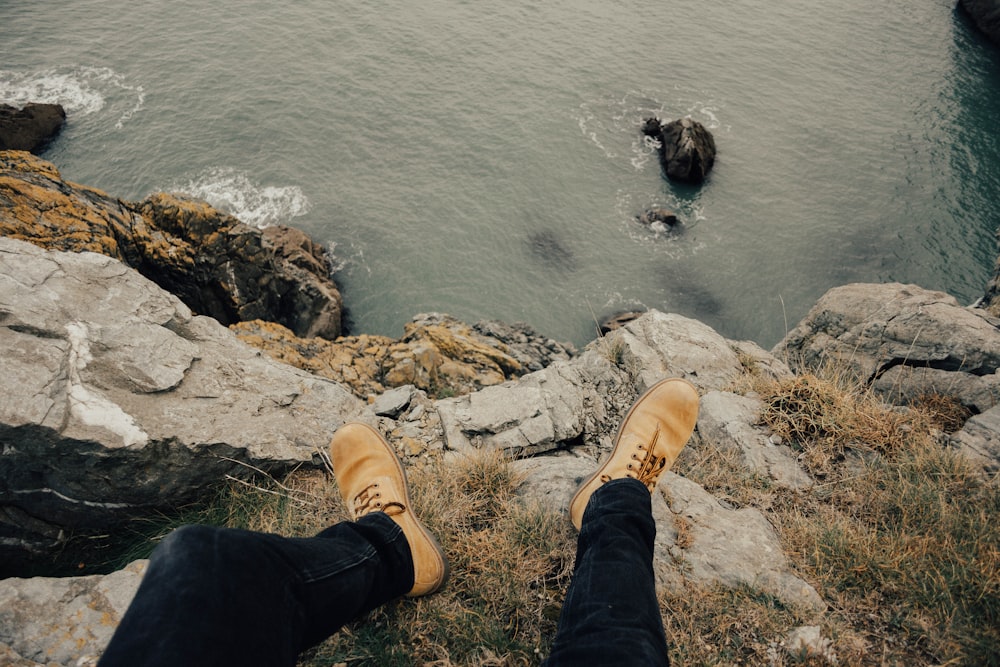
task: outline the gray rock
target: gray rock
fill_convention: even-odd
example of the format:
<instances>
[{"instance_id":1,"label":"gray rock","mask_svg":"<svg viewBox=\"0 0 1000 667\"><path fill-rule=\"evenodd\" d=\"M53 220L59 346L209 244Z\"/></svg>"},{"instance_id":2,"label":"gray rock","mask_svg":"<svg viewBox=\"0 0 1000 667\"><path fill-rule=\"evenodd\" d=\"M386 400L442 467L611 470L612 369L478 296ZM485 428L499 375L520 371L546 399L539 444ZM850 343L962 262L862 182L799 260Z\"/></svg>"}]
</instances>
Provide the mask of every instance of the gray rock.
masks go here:
<instances>
[{"instance_id":1,"label":"gray rock","mask_svg":"<svg viewBox=\"0 0 1000 667\"><path fill-rule=\"evenodd\" d=\"M567 442L579 438L584 432L586 415L602 404L593 387L586 382L575 366L567 362L558 362L545 369L523 376L519 381L486 388L463 397L438 401L437 408L441 418L448 448L465 452L471 447L487 447L503 451L515 456L527 456L555 449Z\"/></svg>"},{"instance_id":2,"label":"gray rock","mask_svg":"<svg viewBox=\"0 0 1000 667\"><path fill-rule=\"evenodd\" d=\"M749 585L773 595L784 603L814 613L821 613L826 606L813 587L792 572L773 528L759 511L747 508L736 510L727 509L699 485L669 471L661 479L653 499L653 513L657 526L657 535L654 547L654 569L659 589L677 590L685 581L730 586ZM542 456L515 462L514 468L526 476L517 494L526 502L536 503L566 516L569 502L582 480L596 469L598 462L567 452L554 456ZM679 525L683 525L684 536L680 537Z\"/></svg>"},{"instance_id":3,"label":"gray rock","mask_svg":"<svg viewBox=\"0 0 1000 667\"><path fill-rule=\"evenodd\" d=\"M372 408L376 415L396 418L408 407L413 397L416 390L413 385L405 385L387 391L377 397L372 405Z\"/></svg>"},{"instance_id":4,"label":"gray rock","mask_svg":"<svg viewBox=\"0 0 1000 667\"><path fill-rule=\"evenodd\" d=\"M523 376L519 381L486 388L463 397L436 402L448 448L461 452L473 447L497 448L515 456L530 456L569 446L589 445L597 453L610 449L618 423L641 392L665 377L684 377L704 391L725 388L744 371L743 361L759 362L758 372L781 375L788 373L786 366L752 343L731 343L703 323L676 315L652 311L588 345L584 353L570 361L557 362L543 370Z\"/></svg>"},{"instance_id":5,"label":"gray rock","mask_svg":"<svg viewBox=\"0 0 1000 667\"><path fill-rule=\"evenodd\" d=\"M962 429L950 436L951 443L962 453L972 461L983 467L986 472L993 473L1000 471L1000 406L996 406L979 415L974 416L967 421Z\"/></svg>"},{"instance_id":6,"label":"gray rock","mask_svg":"<svg viewBox=\"0 0 1000 667\"><path fill-rule=\"evenodd\" d=\"M800 323L771 351L775 356L787 359L795 370L814 369L829 361L847 369L865 383L871 384L890 401L915 395L931 385L969 406L980 410L991 406L997 385L994 375L1000 366L1000 321L979 309L961 307L950 295L916 286L893 284L853 284L832 289L823 296ZM930 369L938 373L914 373L910 369Z\"/></svg>"},{"instance_id":7,"label":"gray rock","mask_svg":"<svg viewBox=\"0 0 1000 667\"><path fill-rule=\"evenodd\" d=\"M194 501L229 475L246 476L249 465L277 474L301 464L310 464L338 426L348 419L374 419L361 402L337 384L275 362L237 341L232 333L208 317L194 317L183 303L116 260L97 254L47 251L3 236L0 240L0 346L4 351L4 371L0 376L0 448L0 556L5 576L18 573L21 562L56 549L70 530L81 536L106 530L126 520Z\"/></svg>"},{"instance_id":8,"label":"gray rock","mask_svg":"<svg viewBox=\"0 0 1000 667\"><path fill-rule=\"evenodd\" d=\"M0 648L0 660L5 664L81 665L92 664L103 651L132 599L145 571L147 560L133 562L122 570L106 575L58 578L7 579L0 581Z\"/></svg>"},{"instance_id":9,"label":"gray rock","mask_svg":"<svg viewBox=\"0 0 1000 667\"><path fill-rule=\"evenodd\" d=\"M668 471L660 481L659 488L676 520L682 522L686 535L683 541L676 538L667 548L668 553L656 558L657 563L671 561L683 563L683 576L692 581L721 584L730 587L748 585L772 595L786 604L817 614L825 611L826 605L813 587L792 572L774 529L761 512L753 508L729 509L724 507L709 493L696 483ZM673 536L679 532L674 527Z\"/></svg>"},{"instance_id":10,"label":"gray rock","mask_svg":"<svg viewBox=\"0 0 1000 667\"><path fill-rule=\"evenodd\" d=\"M774 444L767 429L757 424L763 406L759 400L726 392L711 391L702 397L697 427L701 443L726 451L737 451L748 469L759 475L770 478L779 486L795 489L807 488L813 486L813 481L799 463L796 455L789 446Z\"/></svg>"},{"instance_id":11,"label":"gray rock","mask_svg":"<svg viewBox=\"0 0 1000 667\"><path fill-rule=\"evenodd\" d=\"M586 456L580 456L571 451L566 451L558 454L528 458L515 461L512 466L516 473L523 475L523 480L517 491L517 495L528 502L536 503L547 509L565 516L568 523L568 507L572 497L583 480L597 468L597 462Z\"/></svg>"},{"instance_id":12,"label":"gray rock","mask_svg":"<svg viewBox=\"0 0 1000 667\"><path fill-rule=\"evenodd\" d=\"M47 665L31 660L25 659L14 651L11 647L0 641L0 663L6 667L49 667L49 665L55 665L58 663L50 663ZM86 664L79 667L92 667Z\"/></svg>"},{"instance_id":13,"label":"gray rock","mask_svg":"<svg viewBox=\"0 0 1000 667\"><path fill-rule=\"evenodd\" d=\"M832 642L822 636L820 626L800 626L789 632L784 641L784 647L789 656L799 663L811 659L823 659L827 664L835 665L839 663L838 659L832 648Z\"/></svg>"},{"instance_id":14,"label":"gray rock","mask_svg":"<svg viewBox=\"0 0 1000 667\"><path fill-rule=\"evenodd\" d=\"M890 368L876 378L872 385L876 392L892 403L902 405L910 404L923 395L936 394L955 397L964 405L976 412L984 412L997 405L1000 400L1000 374L996 373L983 375L932 368L915 367L907 365L898 365Z\"/></svg>"},{"instance_id":15,"label":"gray rock","mask_svg":"<svg viewBox=\"0 0 1000 667\"><path fill-rule=\"evenodd\" d=\"M732 342L724 338L710 327L698 321L675 314L651 311L602 339L610 349L619 349L623 365L637 374L643 388L650 386L660 379L670 376L683 377L703 391L726 389L743 370L741 359ZM741 343L746 350L755 350L762 358L769 355L753 343ZM783 367L779 361L773 360L775 367Z\"/></svg>"}]
</instances>

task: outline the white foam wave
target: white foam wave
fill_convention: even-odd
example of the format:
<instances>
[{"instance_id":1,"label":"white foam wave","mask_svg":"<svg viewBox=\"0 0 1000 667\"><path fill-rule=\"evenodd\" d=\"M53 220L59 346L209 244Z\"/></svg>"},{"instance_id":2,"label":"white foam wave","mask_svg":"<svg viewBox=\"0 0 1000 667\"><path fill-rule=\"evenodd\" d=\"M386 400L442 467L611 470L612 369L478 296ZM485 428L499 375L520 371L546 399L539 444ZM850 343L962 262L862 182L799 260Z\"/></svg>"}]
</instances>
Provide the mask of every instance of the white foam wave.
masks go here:
<instances>
[{"instance_id":1,"label":"white foam wave","mask_svg":"<svg viewBox=\"0 0 1000 667\"><path fill-rule=\"evenodd\" d=\"M608 291L607 298L603 306L603 311L610 312L643 311L648 310L648 306L642 301L633 297L626 297L619 291Z\"/></svg>"},{"instance_id":2,"label":"white foam wave","mask_svg":"<svg viewBox=\"0 0 1000 667\"><path fill-rule=\"evenodd\" d=\"M213 168L186 183L169 188L208 202L213 206L235 216L245 223L261 228L276 224L282 224L291 218L305 214L310 209L310 202L299 186L264 186L251 180L245 172L230 168Z\"/></svg>"},{"instance_id":3,"label":"white foam wave","mask_svg":"<svg viewBox=\"0 0 1000 667\"><path fill-rule=\"evenodd\" d=\"M29 102L55 103L63 106L69 116L81 117L99 113L106 108L116 118L115 127L119 129L144 107L145 93L141 85L131 85L124 76L107 67L73 67L68 68L52 68L29 72L0 70L0 101L14 106L22 106Z\"/></svg>"}]
</instances>

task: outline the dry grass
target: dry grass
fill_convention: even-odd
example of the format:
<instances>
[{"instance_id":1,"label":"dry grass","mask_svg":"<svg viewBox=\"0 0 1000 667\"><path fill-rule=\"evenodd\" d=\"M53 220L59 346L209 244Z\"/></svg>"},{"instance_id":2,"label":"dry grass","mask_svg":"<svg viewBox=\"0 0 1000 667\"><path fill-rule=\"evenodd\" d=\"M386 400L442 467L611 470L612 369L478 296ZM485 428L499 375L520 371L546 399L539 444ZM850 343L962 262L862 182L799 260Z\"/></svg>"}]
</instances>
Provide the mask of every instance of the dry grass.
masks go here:
<instances>
[{"instance_id":1,"label":"dry grass","mask_svg":"<svg viewBox=\"0 0 1000 667\"><path fill-rule=\"evenodd\" d=\"M766 406L761 419L799 451L806 467L820 482L810 494L798 494L774 505L770 515L795 563L832 606L831 619L843 640L838 648L845 664L1000 664L1000 488L996 482L931 437L930 429L942 427L942 410L913 406L906 410L886 405L870 392L839 379L806 375L773 385L761 393Z\"/></svg>"},{"instance_id":2,"label":"dry grass","mask_svg":"<svg viewBox=\"0 0 1000 667\"><path fill-rule=\"evenodd\" d=\"M672 665L691 665L716 666L741 665L781 665L790 664L822 667L829 663L821 657L794 659L781 648L780 639L792 628L800 624L801 620L775 598L752 588L701 587L688 584L682 591L661 594L660 601Z\"/></svg>"},{"instance_id":3,"label":"dry grass","mask_svg":"<svg viewBox=\"0 0 1000 667\"><path fill-rule=\"evenodd\" d=\"M572 567L576 542L566 518L547 509L530 507L514 499L514 491L520 481L506 459L496 454L485 453L450 463L437 462L408 472L415 510L441 543L452 567L450 583L435 596L391 603L349 626L302 657L302 665L466 665L535 665L548 653ZM316 472L297 474L285 481L276 495L272 484L254 489L240 485L226 501L233 509L230 524L287 535L311 535L346 516L333 477ZM240 519L245 516L256 517L248 523Z\"/></svg>"}]
</instances>

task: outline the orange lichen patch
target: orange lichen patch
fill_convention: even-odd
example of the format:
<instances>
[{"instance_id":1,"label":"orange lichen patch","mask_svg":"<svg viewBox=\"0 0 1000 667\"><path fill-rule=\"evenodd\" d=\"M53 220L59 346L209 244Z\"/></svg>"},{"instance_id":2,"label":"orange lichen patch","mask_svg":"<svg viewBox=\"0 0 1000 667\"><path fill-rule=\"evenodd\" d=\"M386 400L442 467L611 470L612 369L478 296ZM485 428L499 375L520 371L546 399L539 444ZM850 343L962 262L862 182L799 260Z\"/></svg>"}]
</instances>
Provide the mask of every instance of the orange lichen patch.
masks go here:
<instances>
[{"instance_id":1,"label":"orange lichen patch","mask_svg":"<svg viewBox=\"0 0 1000 667\"><path fill-rule=\"evenodd\" d=\"M0 234L31 242L42 247L67 251L94 251L120 259L126 259L126 253L120 244L122 239L129 239L132 214L118 201L99 191L59 181L59 171L49 163L22 152L0 152Z\"/></svg>"},{"instance_id":2,"label":"orange lichen patch","mask_svg":"<svg viewBox=\"0 0 1000 667\"><path fill-rule=\"evenodd\" d=\"M431 343L445 356L453 360L494 370L504 376L510 374L520 374L522 370L521 363L498 349L477 341L470 327L463 325L448 326L438 325L419 326L409 323L403 327L406 334L404 341L412 337L419 337Z\"/></svg>"},{"instance_id":3,"label":"orange lichen patch","mask_svg":"<svg viewBox=\"0 0 1000 667\"><path fill-rule=\"evenodd\" d=\"M231 326L241 340L264 351L272 358L344 384L360 397L382 393L388 388L411 384L435 396L464 394L482 387L502 383L521 370L521 365L511 357L474 338L470 328L456 320L449 325L405 325L406 335L398 341L383 336L365 335L341 337L334 342L318 338L299 338L283 326L270 322L253 321L237 323Z\"/></svg>"},{"instance_id":4,"label":"orange lichen patch","mask_svg":"<svg viewBox=\"0 0 1000 667\"><path fill-rule=\"evenodd\" d=\"M219 211L203 201L189 199L166 193L156 193L147 198L140 206L140 210L158 229L187 238L197 238L205 245L213 245L222 240L220 235L227 233L235 228L244 226L237 218Z\"/></svg>"},{"instance_id":5,"label":"orange lichen patch","mask_svg":"<svg viewBox=\"0 0 1000 667\"><path fill-rule=\"evenodd\" d=\"M8 151L0 151L0 170L6 170L37 173L55 179L61 179L61 175L55 165L38 157L27 151L10 150Z\"/></svg>"},{"instance_id":6,"label":"orange lichen patch","mask_svg":"<svg viewBox=\"0 0 1000 667\"><path fill-rule=\"evenodd\" d=\"M267 353L271 358L346 385L358 396L364 397L372 393L380 393L386 389L382 383L383 365L388 359L388 348L394 341L388 337L366 335L340 338L335 342L320 338L299 338L284 326L273 322L256 320L234 324L230 327L242 341Z\"/></svg>"}]
</instances>

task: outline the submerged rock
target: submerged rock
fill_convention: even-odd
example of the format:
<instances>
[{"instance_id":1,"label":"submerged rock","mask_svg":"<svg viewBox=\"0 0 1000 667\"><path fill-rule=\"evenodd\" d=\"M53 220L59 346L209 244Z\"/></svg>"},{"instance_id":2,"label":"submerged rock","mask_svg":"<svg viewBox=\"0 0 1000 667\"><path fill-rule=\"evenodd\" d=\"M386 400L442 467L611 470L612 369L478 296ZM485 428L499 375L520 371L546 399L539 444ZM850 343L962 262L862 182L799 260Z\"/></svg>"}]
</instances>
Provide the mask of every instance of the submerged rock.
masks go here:
<instances>
[{"instance_id":1,"label":"submerged rock","mask_svg":"<svg viewBox=\"0 0 1000 667\"><path fill-rule=\"evenodd\" d=\"M208 315L225 324L259 318L281 322L299 335L334 338L341 333L342 303L339 291L329 276L330 266L323 249L298 230L279 226L258 230L199 201L168 194L155 194L140 203L125 202L100 191L64 181L54 165L23 152L0 152L0 210L0 234L56 250L97 252L122 261L176 295L198 314Z\"/></svg>"},{"instance_id":2,"label":"submerged rock","mask_svg":"<svg viewBox=\"0 0 1000 667\"><path fill-rule=\"evenodd\" d=\"M650 208L635 217L642 224L651 228L652 230L660 232L673 230L675 231L681 229L681 222L674 212L663 208Z\"/></svg>"},{"instance_id":3,"label":"submerged rock","mask_svg":"<svg viewBox=\"0 0 1000 667\"><path fill-rule=\"evenodd\" d=\"M65 123L66 114L62 106L57 104L28 103L21 109L5 104L0 104L0 150L21 150L37 153L47 145L61 130Z\"/></svg>"},{"instance_id":4,"label":"submerged rock","mask_svg":"<svg viewBox=\"0 0 1000 667\"><path fill-rule=\"evenodd\" d=\"M976 24L996 45L1000 46L1000 0L958 0L958 5L970 15Z\"/></svg>"}]
</instances>

